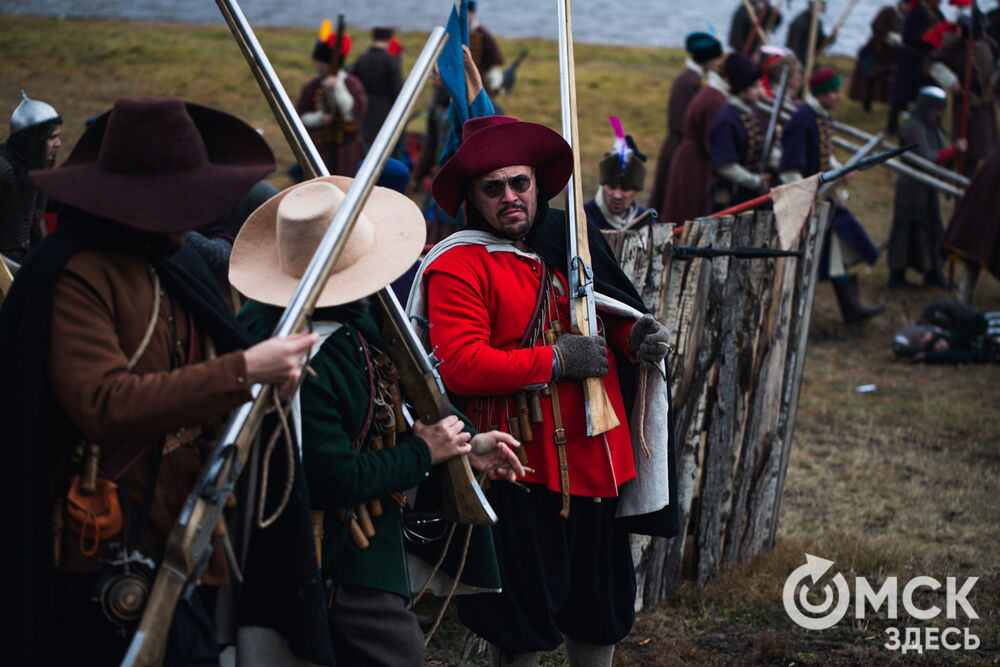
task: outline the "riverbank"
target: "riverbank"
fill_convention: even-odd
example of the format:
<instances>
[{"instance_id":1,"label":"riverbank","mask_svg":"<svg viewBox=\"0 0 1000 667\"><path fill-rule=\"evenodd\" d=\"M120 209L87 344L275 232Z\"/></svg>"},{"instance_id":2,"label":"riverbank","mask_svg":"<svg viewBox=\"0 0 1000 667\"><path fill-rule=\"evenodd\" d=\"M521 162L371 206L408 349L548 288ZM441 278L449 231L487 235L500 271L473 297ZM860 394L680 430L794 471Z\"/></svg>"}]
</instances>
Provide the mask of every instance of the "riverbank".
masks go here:
<instances>
[{"instance_id":1,"label":"riverbank","mask_svg":"<svg viewBox=\"0 0 1000 667\"><path fill-rule=\"evenodd\" d=\"M830 287L818 287L795 438L775 552L727 569L703 589L686 586L675 599L640 613L634 632L622 643L616 665L748 664L884 664L900 656L884 648L886 628L923 625L914 619L887 620L884 612L861 620L849 617L833 630L809 633L792 624L781 606L783 580L804 561L804 551L830 560L851 581L862 575L875 585L891 575L902 583L916 576L980 578L969 598L981 619L951 624L968 628L983 641L976 651L930 651L928 664L991 663L1000 657L1000 579L996 554L1000 541L1000 370L998 366L929 367L896 363L888 352L892 331L916 319L930 300L948 296L944 290L888 292L884 260L860 273L863 299L888 303L887 313L862 326L843 326ZM7 113L16 105L18 89L55 105L64 117L64 160L89 119L124 95L174 95L230 111L259 128L279 159L274 184L284 186L283 170L293 158L240 52L226 30L188 25L42 19L0 15L0 93ZM595 190L597 160L612 144L608 115L616 114L649 157L650 172L666 130L665 111L670 84L683 65L684 54L676 50L577 45L577 76L585 193ZM507 113L558 128L560 124L556 45L552 41L501 39L506 54L529 50L512 95L500 99ZM877 243L889 238L894 174L882 168L858 174L850 187L850 206ZM312 73L309 58L314 29L266 28L257 34L292 97ZM462 649L460 628L453 622L433 641L428 664L458 664ZM883 125L882 107L869 116L847 101L834 115L873 133ZM1000 310L1000 285L984 274L973 304L981 310ZM423 44L422 34L402 34L408 68ZM921 590L920 606L944 605L944 594ZM847 59L832 60L847 81L851 65ZM356 53L367 46L367 35L354 33ZM876 391L858 394L856 386L874 383ZM415 117L409 129L423 130L423 117ZM559 653L544 658L550 664L561 664Z\"/></svg>"}]
</instances>

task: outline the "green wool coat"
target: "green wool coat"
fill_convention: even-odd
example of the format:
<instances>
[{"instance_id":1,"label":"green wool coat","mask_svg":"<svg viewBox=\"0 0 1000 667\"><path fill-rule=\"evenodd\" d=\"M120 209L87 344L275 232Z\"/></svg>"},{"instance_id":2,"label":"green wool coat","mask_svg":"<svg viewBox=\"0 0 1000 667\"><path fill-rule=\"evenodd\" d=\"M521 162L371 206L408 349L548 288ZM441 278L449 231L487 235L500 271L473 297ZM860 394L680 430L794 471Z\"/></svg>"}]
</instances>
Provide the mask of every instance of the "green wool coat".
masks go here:
<instances>
[{"instance_id":1,"label":"green wool coat","mask_svg":"<svg viewBox=\"0 0 1000 667\"><path fill-rule=\"evenodd\" d=\"M317 310L316 319L333 319L345 324L329 336L310 363L317 377L307 376L301 389L303 460L312 508L325 510L322 549L324 575L337 583L388 591L409 599L410 595L401 525L401 507L389 494L415 486L423 480L431 466L430 452L424 441L415 437L398 440L395 447L379 451L357 450L350 446L362 429L369 405L369 378L359 336L363 335L370 348L386 349L373 318L348 307L336 308L336 318ZM349 536L344 536L344 524L338 520L338 509L361 504L379 498L384 509L381 517L372 517L375 533L367 550L358 550ZM237 316L257 341L270 337L282 310L250 301Z\"/></svg>"}]
</instances>

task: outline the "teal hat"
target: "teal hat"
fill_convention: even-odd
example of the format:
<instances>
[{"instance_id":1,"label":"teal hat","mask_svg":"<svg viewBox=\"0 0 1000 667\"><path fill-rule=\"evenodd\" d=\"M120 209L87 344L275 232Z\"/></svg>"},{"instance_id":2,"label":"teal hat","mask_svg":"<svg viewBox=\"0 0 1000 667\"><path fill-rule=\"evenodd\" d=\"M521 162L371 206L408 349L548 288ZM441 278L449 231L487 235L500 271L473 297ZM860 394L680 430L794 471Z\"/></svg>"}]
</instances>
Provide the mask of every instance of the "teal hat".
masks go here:
<instances>
[{"instance_id":1,"label":"teal hat","mask_svg":"<svg viewBox=\"0 0 1000 667\"><path fill-rule=\"evenodd\" d=\"M722 44L712 35L705 32L692 32L685 39L685 49L698 64L703 63L718 57L722 54Z\"/></svg>"}]
</instances>

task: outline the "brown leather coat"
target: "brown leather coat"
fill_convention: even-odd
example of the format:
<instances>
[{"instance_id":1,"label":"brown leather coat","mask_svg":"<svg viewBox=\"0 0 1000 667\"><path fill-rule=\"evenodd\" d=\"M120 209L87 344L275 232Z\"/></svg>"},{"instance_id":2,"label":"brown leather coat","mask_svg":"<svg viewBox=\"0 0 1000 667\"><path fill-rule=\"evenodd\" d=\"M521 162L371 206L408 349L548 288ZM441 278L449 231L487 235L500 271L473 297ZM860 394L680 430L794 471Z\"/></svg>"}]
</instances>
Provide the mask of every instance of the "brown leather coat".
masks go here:
<instances>
[{"instance_id":1,"label":"brown leather coat","mask_svg":"<svg viewBox=\"0 0 1000 667\"><path fill-rule=\"evenodd\" d=\"M140 511L151 468L149 459L157 446L164 448L148 522L141 541L153 558L159 561L170 530L202 466L204 451L214 444L214 438L227 412L250 398L245 356L239 351L204 362L206 340L200 336L182 306L162 289L156 326L150 343L130 372L127 365L147 330L154 307L153 270L140 255L85 252L73 256L62 270L53 295L50 377L58 405L51 408L57 434L56 442L64 458L80 439L100 445L102 474L113 475L124 468L118 481L133 507ZM66 530L62 537L61 568L68 571L94 571L102 567L97 558L82 554L77 536ZM221 549L216 549L202 580L206 584L222 583L227 576ZM61 480L54 480L57 494Z\"/></svg>"}]
</instances>

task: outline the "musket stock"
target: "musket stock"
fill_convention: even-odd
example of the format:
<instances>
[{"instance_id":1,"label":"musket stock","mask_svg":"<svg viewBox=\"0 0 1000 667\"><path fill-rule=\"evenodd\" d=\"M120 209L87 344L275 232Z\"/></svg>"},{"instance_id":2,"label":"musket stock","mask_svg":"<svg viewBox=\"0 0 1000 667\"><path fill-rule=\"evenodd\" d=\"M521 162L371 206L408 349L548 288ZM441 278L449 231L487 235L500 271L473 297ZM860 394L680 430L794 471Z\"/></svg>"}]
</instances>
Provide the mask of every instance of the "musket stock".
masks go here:
<instances>
[{"instance_id":1,"label":"musket stock","mask_svg":"<svg viewBox=\"0 0 1000 667\"><path fill-rule=\"evenodd\" d=\"M384 288L375 294L381 331L394 365L400 371L400 380L408 390L419 420L431 424L452 413L451 405L442 381L436 370L436 361L425 353L393 291ZM485 525L496 523L496 514L483 494L466 456L449 458L444 464L442 516L445 520L462 524Z\"/></svg>"}]
</instances>

